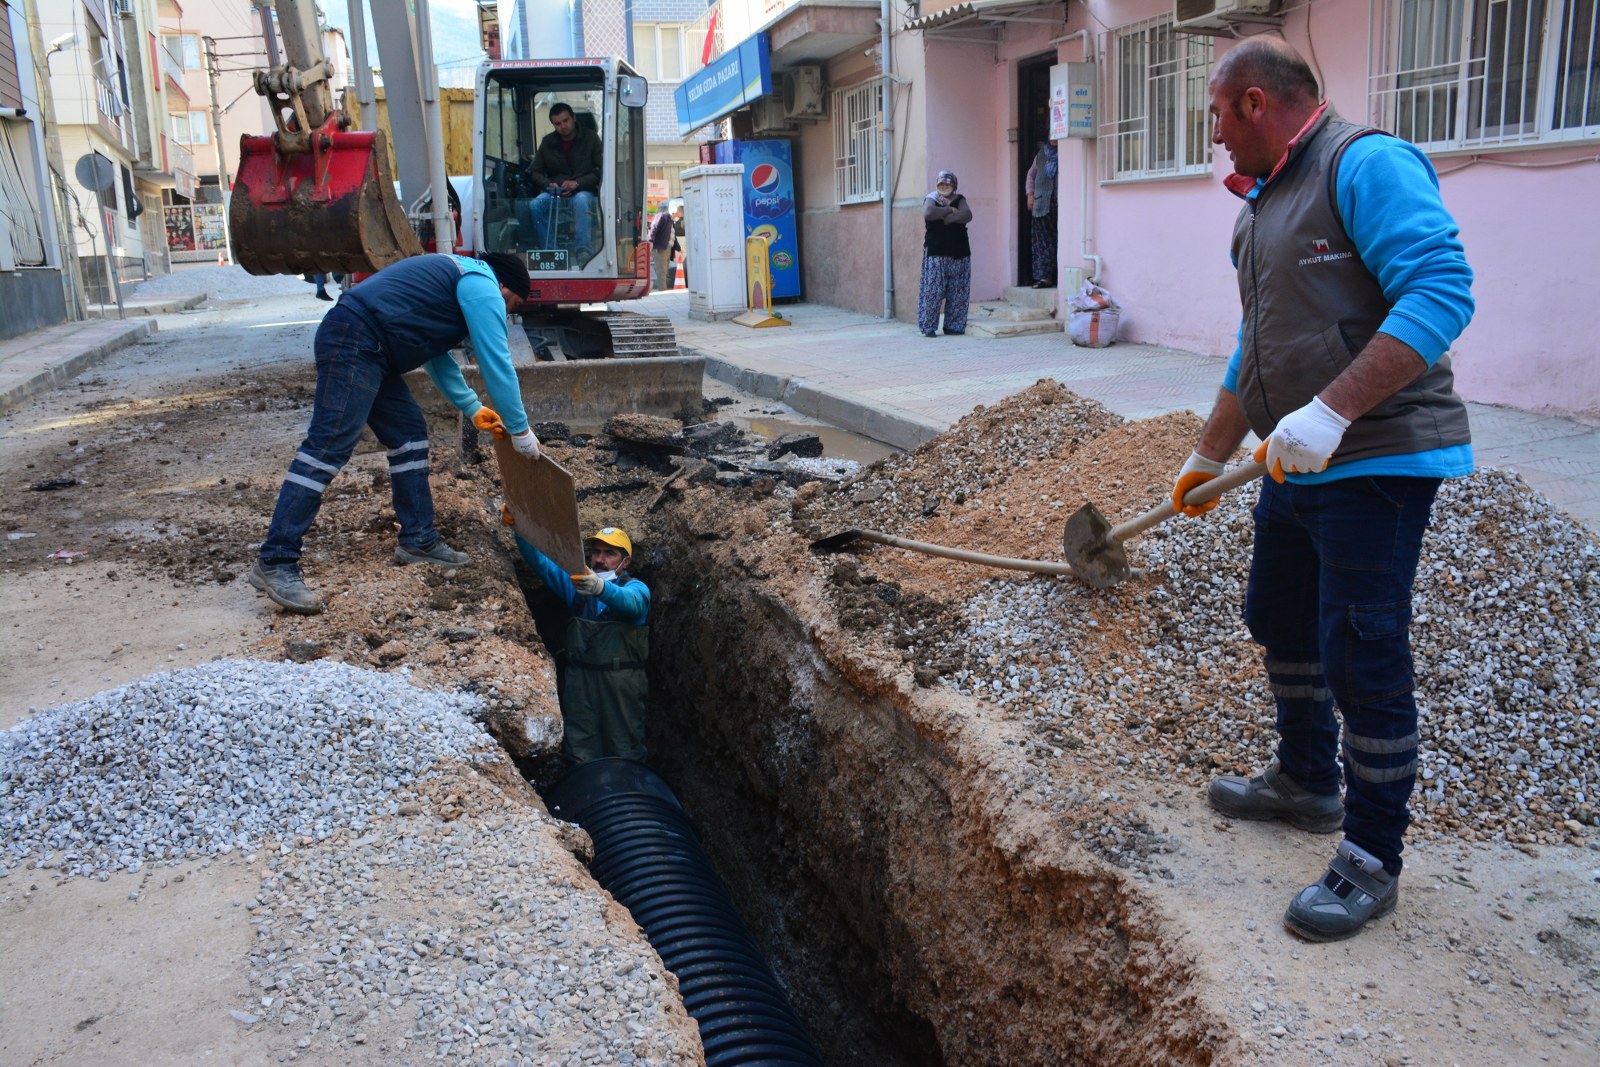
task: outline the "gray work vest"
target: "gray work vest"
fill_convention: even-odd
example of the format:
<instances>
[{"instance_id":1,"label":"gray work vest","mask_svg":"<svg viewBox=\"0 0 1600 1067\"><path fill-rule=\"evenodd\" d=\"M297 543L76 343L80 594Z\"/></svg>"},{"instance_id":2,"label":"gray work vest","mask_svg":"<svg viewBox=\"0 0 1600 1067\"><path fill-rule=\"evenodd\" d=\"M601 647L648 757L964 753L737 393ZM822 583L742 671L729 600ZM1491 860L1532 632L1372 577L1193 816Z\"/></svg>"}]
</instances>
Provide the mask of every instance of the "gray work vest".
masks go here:
<instances>
[{"instance_id":1,"label":"gray work vest","mask_svg":"<svg viewBox=\"0 0 1600 1067\"><path fill-rule=\"evenodd\" d=\"M1338 119L1329 109L1295 147L1282 170L1243 207L1236 222L1232 244L1243 310L1242 354L1236 393L1253 431L1265 440L1284 416L1302 407L1348 367L1376 333L1392 306L1346 233L1335 202L1335 174L1345 148L1358 137L1383 133ZM1471 442L1466 408L1455 392L1447 353L1417 378L1351 424L1329 465L1380 456L1408 454Z\"/></svg>"}]
</instances>

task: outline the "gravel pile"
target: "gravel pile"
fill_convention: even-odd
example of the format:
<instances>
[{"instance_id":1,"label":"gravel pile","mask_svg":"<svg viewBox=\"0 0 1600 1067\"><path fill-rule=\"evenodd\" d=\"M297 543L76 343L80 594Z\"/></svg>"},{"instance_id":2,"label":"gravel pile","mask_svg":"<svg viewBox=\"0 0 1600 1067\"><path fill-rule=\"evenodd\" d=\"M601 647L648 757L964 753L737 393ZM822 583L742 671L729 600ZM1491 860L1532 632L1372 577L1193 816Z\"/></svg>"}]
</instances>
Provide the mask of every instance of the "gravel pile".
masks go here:
<instances>
[{"instance_id":1,"label":"gravel pile","mask_svg":"<svg viewBox=\"0 0 1600 1067\"><path fill-rule=\"evenodd\" d=\"M343 1054L361 1046L378 1049L398 1063L433 1059L484 1064L555 1064L644 1065L698 1063L697 1033L669 989L664 969L642 940L608 933L605 894L572 891L576 862L539 829L543 817L529 811L514 820L465 818L450 824L427 818L391 820L383 832L274 859L255 898L247 902L256 932L249 977L258 999L236 1017L248 1025L260 1024L284 1059L290 1050Z\"/></svg>"},{"instance_id":2,"label":"gravel pile","mask_svg":"<svg viewBox=\"0 0 1600 1067\"><path fill-rule=\"evenodd\" d=\"M207 265L183 268L168 274L155 276L132 287L127 298L144 300L175 299L199 294L221 301L236 301L258 299L263 297L303 295L309 299L314 297L314 287L296 275L251 275L238 265L221 267Z\"/></svg>"},{"instance_id":3,"label":"gravel pile","mask_svg":"<svg viewBox=\"0 0 1600 1067\"><path fill-rule=\"evenodd\" d=\"M74 703L43 711L0 736L0 871L26 864L67 874L105 877L115 869L138 871L146 863L259 848L272 840L324 839L338 830L363 831L375 815L396 809L406 789L445 761L499 752L473 718L483 707L476 697L425 691L409 685L404 677L321 661L305 665L224 659L195 668L152 676Z\"/></svg>"},{"instance_id":4,"label":"gravel pile","mask_svg":"<svg viewBox=\"0 0 1600 1067\"><path fill-rule=\"evenodd\" d=\"M1486 470L1443 485L1417 579L1413 641L1422 723L1421 772L1414 806L1418 829L1479 840L1576 844L1597 820L1600 753L1596 725L1600 702L1600 542L1512 474ZM1249 492L1226 498L1204 520L1171 522L1147 534L1129 551L1132 562L1151 568L1150 580L1098 593L1074 581L992 580L961 607L970 628L912 648L916 660L963 663L948 681L963 692L1003 705L1031 726L1041 748L1058 755L1062 748L1104 750L1102 764L1165 779L1177 774L1197 784L1218 771L1260 767L1270 758L1276 737L1270 693L1241 615L1252 533Z\"/></svg>"}]
</instances>

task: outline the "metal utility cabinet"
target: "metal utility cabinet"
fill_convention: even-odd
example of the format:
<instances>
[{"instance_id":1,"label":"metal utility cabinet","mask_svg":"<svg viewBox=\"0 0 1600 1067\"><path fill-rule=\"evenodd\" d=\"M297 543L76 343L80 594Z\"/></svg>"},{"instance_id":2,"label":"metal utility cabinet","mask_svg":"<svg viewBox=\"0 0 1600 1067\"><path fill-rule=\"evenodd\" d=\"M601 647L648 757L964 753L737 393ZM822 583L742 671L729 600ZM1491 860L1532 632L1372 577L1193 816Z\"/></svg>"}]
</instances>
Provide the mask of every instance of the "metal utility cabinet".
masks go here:
<instances>
[{"instance_id":1,"label":"metal utility cabinet","mask_svg":"<svg viewBox=\"0 0 1600 1067\"><path fill-rule=\"evenodd\" d=\"M715 321L733 318L746 310L744 237L745 233L741 189L743 164L698 166L682 172L687 246L686 269L690 300L689 318L701 321Z\"/></svg>"}]
</instances>

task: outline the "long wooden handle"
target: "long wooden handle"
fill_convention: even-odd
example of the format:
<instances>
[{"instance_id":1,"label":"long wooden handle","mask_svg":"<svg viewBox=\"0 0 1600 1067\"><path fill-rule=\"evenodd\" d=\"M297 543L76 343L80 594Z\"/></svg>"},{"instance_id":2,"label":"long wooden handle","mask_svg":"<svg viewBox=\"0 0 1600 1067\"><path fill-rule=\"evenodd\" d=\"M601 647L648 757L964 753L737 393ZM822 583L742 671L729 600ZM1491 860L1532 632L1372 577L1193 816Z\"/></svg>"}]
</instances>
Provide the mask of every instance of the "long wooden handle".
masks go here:
<instances>
[{"instance_id":1,"label":"long wooden handle","mask_svg":"<svg viewBox=\"0 0 1600 1067\"><path fill-rule=\"evenodd\" d=\"M1238 466L1202 483L1189 491L1184 498L1185 505L1195 506L1217 498L1229 491L1266 475L1265 463L1251 461ZM1118 543L1131 539L1149 528L1178 514L1170 499L1161 505L1112 529L1108 540Z\"/></svg>"},{"instance_id":2,"label":"long wooden handle","mask_svg":"<svg viewBox=\"0 0 1600 1067\"><path fill-rule=\"evenodd\" d=\"M852 531L857 538L924 554L1006 569L1012 569L1052 575L1071 575L1076 574L1068 563L1060 562L1038 561L999 556L912 540L872 530L858 529Z\"/></svg>"}]
</instances>

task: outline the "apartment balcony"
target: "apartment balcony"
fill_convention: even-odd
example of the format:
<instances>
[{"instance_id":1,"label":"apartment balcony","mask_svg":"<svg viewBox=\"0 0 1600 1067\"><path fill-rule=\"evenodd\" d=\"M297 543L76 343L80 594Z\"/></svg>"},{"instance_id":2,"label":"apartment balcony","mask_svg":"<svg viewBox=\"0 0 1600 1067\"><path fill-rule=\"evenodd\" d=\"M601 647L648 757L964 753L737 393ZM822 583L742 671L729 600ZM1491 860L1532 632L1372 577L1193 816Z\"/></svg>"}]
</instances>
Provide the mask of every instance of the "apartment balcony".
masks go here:
<instances>
[{"instance_id":1,"label":"apartment balcony","mask_svg":"<svg viewBox=\"0 0 1600 1067\"><path fill-rule=\"evenodd\" d=\"M140 179L168 188L191 200L196 193L197 183L193 153L189 148L164 135L160 139L159 159L153 165L137 167L135 172Z\"/></svg>"},{"instance_id":2,"label":"apartment balcony","mask_svg":"<svg viewBox=\"0 0 1600 1067\"><path fill-rule=\"evenodd\" d=\"M120 146L130 155L137 154L137 144L132 123L131 108L124 104L117 90L109 83L96 76L94 82L97 121L105 136Z\"/></svg>"}]
</instances>

